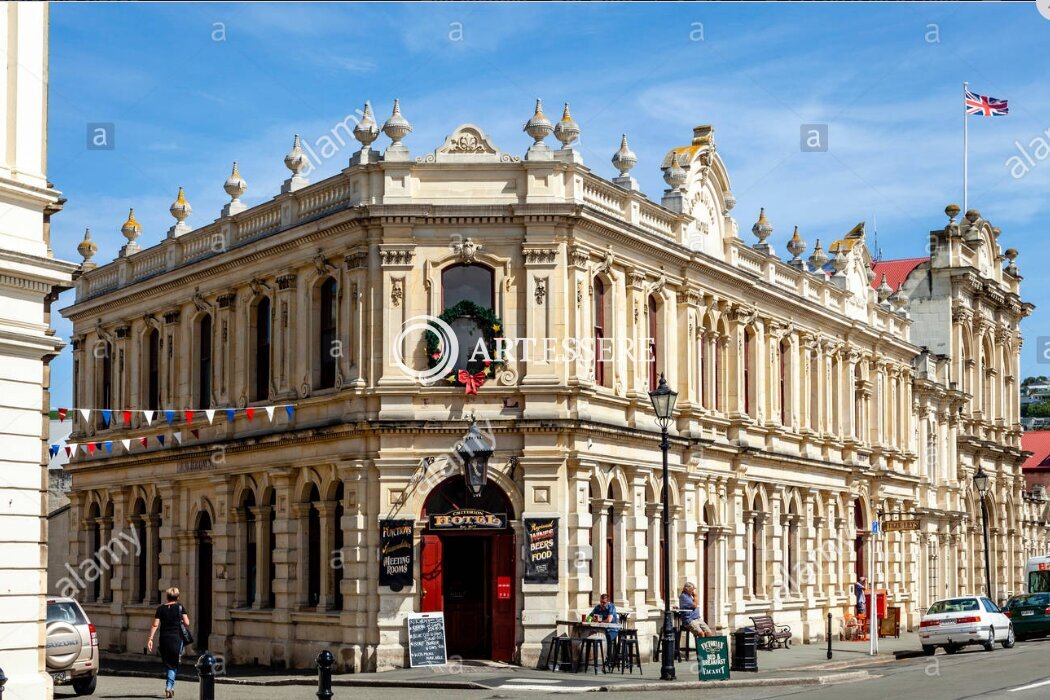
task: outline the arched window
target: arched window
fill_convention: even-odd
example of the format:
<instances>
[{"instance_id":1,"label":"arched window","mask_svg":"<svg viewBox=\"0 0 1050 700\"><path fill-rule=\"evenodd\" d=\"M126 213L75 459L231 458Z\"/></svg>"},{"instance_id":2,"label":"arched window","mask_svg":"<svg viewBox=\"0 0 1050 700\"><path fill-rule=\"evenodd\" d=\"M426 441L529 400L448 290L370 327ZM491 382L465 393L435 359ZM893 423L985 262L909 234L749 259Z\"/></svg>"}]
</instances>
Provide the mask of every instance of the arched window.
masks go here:
<instances>
[{"instance_id":1,"label":"arched window","mask_svg":"<svg viewBox=\"0 0 1050 700\"><path fill-rule=\"evenodd\" d=\"M339 353L336 341L337 313L338 304L337 299L337 284L334 278L329 277L321 284L318 302L319 306L318 329L319 334L318 345L319 372L317 378L317 388L322 389L335 387L336 365L336 359Z\"/></svg>"},{"instance_id":2,"label":"arched window","mask_svg":"<svg viewBox=\"0 0 1050 700\"><path fill-rule=\"evenodd\" d=\"M762 569L764 565L763 557L764 531L762 514L759 509L761 508L761 498L756 494L752 498L749 528L750 539L749 548L750 579L749 584L752 597L758 597L762 591Z\"/></svg>"},{"instance_id":3,"label":"arched window","mask_svg":"<svg viewBox=\"0 0 1050 700\"><path fill-rule=\"evenodd\" d=\"M342 550L344 546L344 537L342 521L344 514L344 487L342 482L340 481L334 494L335 506L332 525L333 532L332 541L333 550L340 558L342 565L328 567L332 574L332 610L343 610L343 598L341 588L346 562L342 560Z\"/></svg>"},{"instance_id":4,"label":"arched window","mask_svg":"<svg viewBox=\"0 0 1050 700\"><path fill-rule=\"evenodd\" d=\"M648 319L649 353L648 357L649 369L650 390L655 391L658 385L658 370L657 366L659 357L658 353L660 349L659 342L659 333L658 310L656 296L650 295L648 301Z\"/></svg>"},{"instance_id":5,"label":"arched window","mask_svg":"<svg viewBox=\"0 0 1050 700\"><path fill-rule=\"evenodd\" d=\"M254 378L252 399L258 401L268 399L270 391L271 357L271 304L269 298L263 297L256 306L253 320L255 329L254 338Z\"/></svg>"},{"instance_id":6,"label":"arched window","mask_svg":"<svg viewBox=\"0 0 1050 700\"><path fill-rule=\"evenodd\" d=\"M698 384L698 395L700 399L701 408L710 408L707 395L706 396L708 361L708 350L709 334L706 329L701 328L699 337L698 348L699 363Z\"/></svg>"},{"instance_id":7,"label":"arched window","mask_svg":"<svg viewBox=\"0 0 1050 700\"><path fill-rule=\"evenodd\" d=\"M320 599L321 565L321 557L320 542L321 538L320 515L320 499L317 486L313 485L307 497L309 510L307 520L308 536L307 559L307 586L306 605L310 607L317 607Z\"/></svg>"},{"instance_id":8,"label":"arched window","mask_svg":"<svg viewBox=\"0 0 1050 700\"><path fill-rule=\"evenodd\" d=\"M146 340L146 390L145 405L148 410L160 410L160 388L159 384L160 374L160 332L154 328L147 333Z\"/></svg>"},{"instance_id":9,"label":"arched window","mask_svg":"<svg viewBox=\"0 0 1050 700\"><path fill-rule=\"evenodd\" d=\"M866 551L865 544L865 534L867 529L862 502L858 497L854 502L854 523L856 532L854 544L855 560L855 574L858 578L865 575L866 567L865 555Z\"/></svg>"},{"instance_id":10,"label":"arched window","mask_svg":"<svg viewBox=\"0 0 1050 700\"><path fill-rule=\"evenodd\" d=\"M465 301L470 302L484 309L494 309L494 274L491 269L482 265L454 265L443 270L442 275L442 291L443 309L446 311ZM459 345L459 355L454 367L467 370L469 361L473 357L479 341L484 336L475 319L466 316L462 316L449 323L455 334Z\"/></svg>"},{"instance_id":11,"label":"arched window","mask_svg":"<svg viewBox=\"0 0 1050 700\"><path fill-rule=\"evenodd\" d=\"M752 389L751 385L752 373L752 351L754 346L753 337L753 331L749 328L745 328L743 335L743 349L741 361L742 363L744 413L751 417L751 411Z\"/></svg>"},{"instance_id":12,"label":"arched window","mask_svg":"<svg viewBox=\"0 0 1050 700\"><path fill-rule=\"evenodd\" d=\"M809 365L810 371L809 373L810 395L808 415L809 427L813 432L818 431L820 407L820 387L821 365L819 357L815 350L810 353Z\"/></svg>"},{"instance_id":13,"label":"arched window","mask_svg":"<svg viewBox=\"0 0 1050 700\"><path fill-rule=\"evenodd\" d=\"M112 345L107 341L103 341L102 346L101 371L99 401L97 407L103 409L113 409L113 376ZM97 418L97 428L102 430L106 425L102 413L98 411Z\"/></svg>"},{"instance_id":14,"label":"arched window","mask_svg":"<svg viewBox=\"0 0 1050 700\"><path fill-rule=\"evenodd\" d=\"M595 359L595 381L598 385L606 386L606 360L603 353L603 348L605 336L605 288L602 280L596 277L593 286L594 343Z\"/></svg>"},{"instance_id":15,"label":"arched window","mask_svg":"<svg viewBox=\"0 0 1050 700\"><path fill-rule=\"evenodd\" d=\"M494 272L486 266L477 264L467 265L457 264L444 269L442 273L442 304L444 309L448 309L463 301L469 301L483 308L494 308Z\"/></svg>"},{"instance_id":16,"label":"arched window","mask_svg":"<svg viewBox=\"0 0 1050 700\"><path fill-rule=\"evenodd\" d=\"M785 340L779 344L779 402L780 422L782 426L787 426L789 413L788 408L787 375L788 373L788 358L790 351L790 345L789 341Z\"/></svg>"},{"instance_id":17,"label":"arched window","mask_svg":"<svg viewBox=\"0 0 1050 700\"><path fill-rule=\"evenodd\" d=\"M198 349L197 404L195 408L206 409L211 408L212 378L212 319L210 314L204 314L199 318L197 331L198 339Z\"/></svg>"},{"instance_id":18,"label":"arched window","mask_svg":"<svg viewBox=\"0 0 1050 700\"><path fill-rule=\"evenodd\" d=\"M787 539L786 546L786 562L787 566L786 587L789 594L797 594L799 590L799 582L800 574L798 557L799 543L799 511L793 498L789 505L788 512L786 534Z\"/></svg>"},{"instance_id":19,"label":"arched window","mask_svg":"<svg viewBox=\"0 0 1050 700\"><path fill-rule=\"evenodd\" d=\"M257 597L258 557L258 550L256 514L256 504L254 493L249 490L245 495L242 507L243 512L242 519L244 549L241 554L243 558L244 588L244 605L249 608L255 604Z\"/></svg>"}]
</instances>

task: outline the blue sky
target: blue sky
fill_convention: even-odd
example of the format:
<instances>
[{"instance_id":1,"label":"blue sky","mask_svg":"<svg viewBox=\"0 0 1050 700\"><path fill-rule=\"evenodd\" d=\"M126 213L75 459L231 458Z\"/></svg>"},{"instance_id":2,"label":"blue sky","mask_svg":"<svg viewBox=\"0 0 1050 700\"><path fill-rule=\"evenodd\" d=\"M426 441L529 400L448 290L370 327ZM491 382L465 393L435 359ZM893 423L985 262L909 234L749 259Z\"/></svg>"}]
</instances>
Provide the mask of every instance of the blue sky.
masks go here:
<instances>
[{"instance_id":1,"label":"blue sky","mask_svg":"<svg viewBox=\"0 0 1050 700\"><path fill-rule=\"evenodd\" d=\"M1050 219L1050 159L1036 163L1021 179L1012 176L1006 160L1050 128L1046 67L1050 64L1050 23L1028 3L656 4L381 4L357 5L58 3L51 5L49 176L69 202L53 220L52 245L58 256L73 260L86 226L99 246L98 263L110 261L125 241L118 231L132 205L143 227L142 246L160 242L173 221L167 210L181 184L195 211L187 222L196 227L215 219L227 198L221 187L234 159L250 186L244 199L250 206L273 197L287 173L282 161L296 131L312 144L370 99L382 124L396 96L415 131L404 140L415 155L433 150L458 123L476 122L504 151L522 155L531 141L520 131L539 96L552 117L567 99L582 130L580 145L588 167L609 178L616 174L609 161L624 131L640 160L633 173L649 196L658 200L664 187L658 163L671 146L688 144L694 124L712 123L738 199L735 214L745 239L761 205L776 228L771 241L781 254L795 224L809 245L838 238L859 221L876 219L884 258L923 256L929 230L945 225L944 205L961 200L961 83L967 79L976 92L1010 100L1010 117L970 119L970 205L1002 229L1001 245L1018 248L1024 298L1040 307L1024 324L1023 374L1050 373L1050 367L1036 363L1036 336L1050 335L1050 294L1040 262L1050 254L1049 238L1038 223ZM53 365L52 405L70 405L71 359L68 347ZM802 123L829 124L829 152L801 153L798 140ZM114 123L114 149L87 150L87 123ZM348 146L309 174L313 182L345 167L353 148ZM67 339L72 326L56 315L57 331ZM57 306L72 303L68 291Z\"/></svg>"}]
</instances>

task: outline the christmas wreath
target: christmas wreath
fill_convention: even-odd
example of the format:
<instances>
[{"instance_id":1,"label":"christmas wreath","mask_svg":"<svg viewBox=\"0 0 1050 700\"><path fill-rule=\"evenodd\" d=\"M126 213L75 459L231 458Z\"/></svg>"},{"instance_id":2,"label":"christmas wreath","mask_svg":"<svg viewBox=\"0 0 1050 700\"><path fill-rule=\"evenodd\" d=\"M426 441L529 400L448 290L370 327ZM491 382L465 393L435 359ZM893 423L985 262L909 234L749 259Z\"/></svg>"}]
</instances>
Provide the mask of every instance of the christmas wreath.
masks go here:
<instances>
[{"instance_id":1,"label":"christmas wreath","mask_svg":"<svg viewBox=\"0 0 1050 700\"><path fill-rule=\"evenodd\" d=\"M476 395L478 389L505 364L497 356L497 341L503 338L503 322L492 310L482 307L468 300L463 300L443 312L438 318L449 325L460 318L468 318L473 320L482 334L489 359L485 359L480 353L475 358L468 360L465 367L456 367L444 378L448 382L466 387L465 393ZM447 349L442 347L438 334L429 330L424 333L428 365L432 368L438 365Z\"/></svg>"}]
</instances>

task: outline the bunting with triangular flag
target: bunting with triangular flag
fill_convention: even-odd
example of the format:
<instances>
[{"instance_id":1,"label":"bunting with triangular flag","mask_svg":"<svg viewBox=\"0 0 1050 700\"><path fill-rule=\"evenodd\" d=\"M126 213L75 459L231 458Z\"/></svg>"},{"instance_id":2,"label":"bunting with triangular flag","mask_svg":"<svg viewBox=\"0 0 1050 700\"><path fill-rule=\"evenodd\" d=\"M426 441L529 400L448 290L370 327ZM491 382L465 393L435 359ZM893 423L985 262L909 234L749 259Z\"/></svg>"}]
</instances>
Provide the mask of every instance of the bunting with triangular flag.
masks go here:
<instances>
[{"instance_id":1,"label":"bunting with triangular flag","mask_svg":"<svg viewBox=\"0 0 1050 700\"><path fill-rule=\"evenodd\" d=\"M94 454L96 447L96 443L92 442L88 442L87 445L88 453L90 454Z\"/></svg>"},{"instance_id":2,"label":"bunting with triangular flag","mask_svg":"<svg viewBox=\"0 0 1050 700\"><path fill-rule=\"evenodd\" d=\"M294 410L294 406L290 404L284 406L289 420L293 419Z\"/></svg>"},{"instance_id":3,"label":"bunting with triangular flag","mask_svg":"<svg viewBox=\"0 0 1050 700\"><path fill-rule=\"evenodd\" d=\"M165 410L164 412L168 425L172 425L174 419L175 413L173 410Z\"/></svg>"},{"instance_id":4,"label":"bunting with triangular flag","mask_svg":"<svg viewBox=\"0 0 1050 700\"><path fill-rule=\"evenodd\" d=\"M111 454L112 452L113 441L106 441L103 443L107 451L107 453Z\"/></svg>"},{"instance_id":5,"label":"bunting with triangular flag","mask_svg":"<svg viewBox=\"0 0 1050 700\"><path fill-rule=\"evenodd\" d=\"M251 421L253 417L255 412L255 408L251 407L249 407L244 409L245 413L248 418L249 422Z\"/></svg>"},{"instance_id":6,"label":"bunting with triangular flag","mask_svg":"<svg viewBox=\"0 0 1050 700\"><path fill-rule=\"evenodd\" d=\"M143 437L139 437L138 440L142 447L145 448L147 447L148 439L148 437L144 436Z\"/></svg>"},{"instance_id":7,"label":"bunting with triangular flag","mask_svg":"<svg viewBox=\"0 0 1050 700\"><path fill-rule=\"evenodd\" d=\"M151 425L155 412L152 410L144 410L142 412L147 421L147 425Z\"/></svg>"},{"instance_id":8,"label":"bunting with triangular flag","mask_svg":"<svg viewBox=\"0 0 1050 700\"><path fill-rule=\"evenodd\" d=\"M231 408L227 408L226 411L228 422L233 422L235 417L235 409Z\"/></svg>"},{"instance_id":9,"label":"bunting with triangular flag","mask_svg":"<svg viewBox=\"0 0 1050 700\"><path fill-rule=\"evenodd\" d=\"M165 437L164 435L157 435L156 438L161 447L164 447Z\"/></svg>"},{"instance_id":10,"label":"bunting with triangular flag","mask_svg":"<svg viewBox=\"0 0 1050 700\"><path fill-rule=\"evenodd\" d=\"M79 410L85 422L89 421L90 417L91 409L87 408L80 408Z\"/></svg>"},{"instance_id":11,"label":"bunting with triangular flag","mask_svg":"<svg viewBox=\"0 0 1050 700\"><path fill-rule=\"evenodd\" d=\"M109 427L110 422L112 418L112 411L108 409L102 409L101 412L103 420L104 427Z\"/></svg>"},{"instance_id":12,"label":"bunting with triangular flag","mask_svg":"<svg viewBox=\"0 0 1050 700\"><path fill-rule=\"evenodd\" d=\"M268 420L272 422L274 413L274 406L267 406L263 408L267 414Z\"/></svg>"},{"instance_id":13,"label":"bunting with triangular flag","mask_svg":"<svg viewBox=\"0 0 1050 700\"><path fill-rule=\"evenodd\" d=\"M60 408L56 410L59 421L64 421L68 414L68 409L64 408Z\"/></svg>"},{"instance_id":14,"label":"bunting with triangular flag","mask_svg":"<svg viewBox=\"0 0 1050 700\"><path fill-rule=\"evenodd\" d=\"M49 444L49 457L54 458L59 452L61 446L58 444Z\"/></svg>"},{"instance_id":15,"label":"bunting with triangular flag","mask_svg":"<svg viewBox=\"0 0 1050 700\"><path fill-rule=\"evenodd\" d=\"M178 444L182 444L182 435L181 431L175 431L173 434L174 439Z\"/></svg>"},{"instance_id":16,"label":"bunting with triangular flag","mask_svg":"<svg viewBox=\"0 0 1050 700\"><path fill-rule=\"evenodd\" d=\"M129 410L124 410L122 413L124 425L126 426L130 425L132 416L132 412Z\"/></svg>"},{"instance_id":17,"label":"bunting with triangular flag","mask_svg":"<svg viewBox=\"0 0 1050 700\"><path fill-rule=\"evenodd\" d=\"M191 432L192 436L196 439L199 439L199 430L197 429L192 429Z\"/></svg>"},{"instance_id":18,"label":"bunting with triangular flag","mask_svg":"<svg viewBox=\"0 0 1050 700\"><path fill-rule=\"evenodd\" d=\"M126 453L130 453L131 449L130 450L131 439L121 439L120 441Z\"/></svg>"},{"instance_id":19,"label":"bunting with triangular flag","mask_svg":"<svg viewBox=\"0 0 1050 700\"><path fill-rule=\"evenodd\" d=\"M195 413L193 410L187 410L183 413L185 413L186 422L191 424Z\"/></svg>"},{"instance_id":20,"label":"bunting with triangular flag","mask_svg":"<svg viewBox=\"0 0 1050 700\"><path fill-rule=\"evenodd\" d=\"M210 426L212 424L216 411L213 409L206 409L205 414Z\"/></svg>"}]
</instances>

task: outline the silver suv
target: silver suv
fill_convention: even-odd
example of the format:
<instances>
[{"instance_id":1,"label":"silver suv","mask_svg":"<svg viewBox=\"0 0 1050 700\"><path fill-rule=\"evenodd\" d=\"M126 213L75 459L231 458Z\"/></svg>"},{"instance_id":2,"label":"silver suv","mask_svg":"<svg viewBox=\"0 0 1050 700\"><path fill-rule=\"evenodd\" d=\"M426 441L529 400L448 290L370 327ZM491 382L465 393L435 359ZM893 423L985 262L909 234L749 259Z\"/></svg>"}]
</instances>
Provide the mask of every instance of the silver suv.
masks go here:
<instances>
[{"instance_id":1,"label":"silver suv","mask_svg":"<svg viewBox=\"0 0 1050 700\"><path fill-rule=\"evenodd\" d=\"M95 691L99 664L98 638L95 626L91 624L79 603L73 598L60 597L47 599L46 640L46 658L47 670L56 686L71 684L76 695L90 695Z\"/></svg>"}]
</instances>

